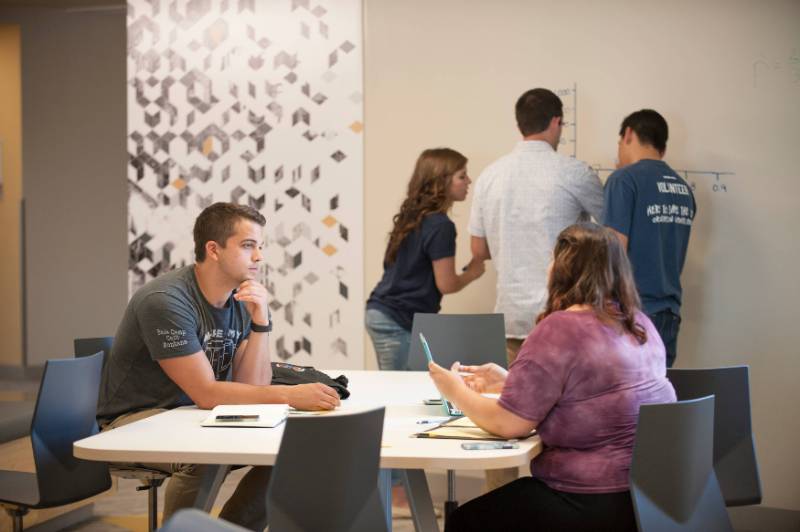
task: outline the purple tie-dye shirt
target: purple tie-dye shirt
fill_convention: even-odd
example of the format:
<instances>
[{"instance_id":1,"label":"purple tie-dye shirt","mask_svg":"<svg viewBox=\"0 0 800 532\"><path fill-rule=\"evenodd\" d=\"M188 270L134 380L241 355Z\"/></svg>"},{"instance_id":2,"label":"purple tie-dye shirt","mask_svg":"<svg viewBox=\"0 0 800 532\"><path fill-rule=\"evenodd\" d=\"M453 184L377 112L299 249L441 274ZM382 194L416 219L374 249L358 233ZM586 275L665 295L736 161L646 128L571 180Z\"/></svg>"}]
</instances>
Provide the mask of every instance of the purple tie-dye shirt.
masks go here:
<instances>
[{"instance_id":1,"label":"purple tie-dye shirt","mask_svg":"<svg viewBox=\"0 0 800 532\"><path fill-rule=\"evenodd\" d=\"M635 318L646 330L648 341L640 346L635 338L601 322L592 311L563 311L553 313L539 323L528 337L510 371L499 401L504 408L535 423L544 446L544 451L531 462L531 473L555 490L577 493L609 493L629 490L629 472L639 408L640 404L672 402L676 400L674 389L666 377L665 348L651 321L641 312Z\"/></svg>"}]
</instances>

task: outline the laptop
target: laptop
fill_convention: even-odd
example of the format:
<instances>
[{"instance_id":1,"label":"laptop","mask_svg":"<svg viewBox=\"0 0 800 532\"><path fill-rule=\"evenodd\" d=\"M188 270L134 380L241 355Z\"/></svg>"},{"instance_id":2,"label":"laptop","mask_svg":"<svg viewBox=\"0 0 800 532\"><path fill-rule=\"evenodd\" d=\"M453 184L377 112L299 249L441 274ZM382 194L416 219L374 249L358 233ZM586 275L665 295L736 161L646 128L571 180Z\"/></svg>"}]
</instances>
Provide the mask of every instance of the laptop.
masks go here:
<instances>
[{"instance_id":1,"label":"laptop","mask_svg":"<svg viewBox=\"0 0 800 532\"><path fill-rule=\"evenodd\" d=\"M442 403L445 410L448 415L452 417L459 417L464 415L462 411L457 408L449 401L442 395ZM421 332L419 335L426 357L429 362L433 362L432 354L428 343L424 335Z\"/></svg>"}]
</instances>

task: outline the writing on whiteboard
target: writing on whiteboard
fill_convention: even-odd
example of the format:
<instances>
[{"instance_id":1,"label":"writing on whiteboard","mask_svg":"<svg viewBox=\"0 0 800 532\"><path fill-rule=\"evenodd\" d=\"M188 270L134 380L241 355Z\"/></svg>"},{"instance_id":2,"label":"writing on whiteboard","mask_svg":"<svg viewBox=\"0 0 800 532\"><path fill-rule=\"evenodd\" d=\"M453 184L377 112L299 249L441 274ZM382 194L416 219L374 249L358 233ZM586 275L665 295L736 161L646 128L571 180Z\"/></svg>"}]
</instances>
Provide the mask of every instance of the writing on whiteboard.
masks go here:
<instances>
[{"instance_id":1,"label":"writing on whiteboard","mask_svg":"<svg viewBox=\"0 0 800 532\"><path fill-rule=\"evenodd\" d=\"M701 178L705 182L711 179L710 188L713 193L725 193L729 191L729 185L727 181L727 177L736 175L731 171L700 170L672 168L675 172L682 175L693 191L697 190L697 180ZM602 166L598 164L590 165L598 174L605 183L606 178L616 169ZM674 187L678 187L687 188L682 185L675 184L659 183L659 191L683 194L683 191L678 192L677 188L669 190L662 190L662 186L667 188ZM689 191L685 191L687 195Z\"/></svg>"},{"instance_id":2,"label":"writing on whiteboard","mask_svg":"<svg viewBox=\"0 0 800 532\"><path fill-rule=\"evenodd\" d=\"M753 88L764 88L788 84L800 88L800 55L797 49L793 49L787 56L782 56L769 55L762 53L753 62L752 66Z\"/></svg>"},{"instance_id":3,"label":"writing on whiteboard","mask_svg":"<svg viewBox=\"0 0 800 532\"><path fill-rule=\"evenodd\" d=\"M561 138L558 147L558 152L571 157L577 158L577 84L573 82L573 86L569 88L559 88L554 91L562 101L563 107L562 127Z\"/></svg>"}]
</instances>

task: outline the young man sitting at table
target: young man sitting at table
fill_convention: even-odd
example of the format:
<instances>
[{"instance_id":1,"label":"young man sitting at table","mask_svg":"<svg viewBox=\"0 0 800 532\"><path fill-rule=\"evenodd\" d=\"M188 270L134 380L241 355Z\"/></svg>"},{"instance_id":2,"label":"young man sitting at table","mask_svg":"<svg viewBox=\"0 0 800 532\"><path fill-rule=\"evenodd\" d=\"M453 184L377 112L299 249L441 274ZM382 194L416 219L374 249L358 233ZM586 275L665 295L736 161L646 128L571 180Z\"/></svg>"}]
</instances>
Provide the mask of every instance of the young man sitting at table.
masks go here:
<instances>
[{"instance_id":1,"label":"young man sitting at table","mask_svg":"<svg viewBox=\"0 0 800 532\"><path fill-rule=\"evenodd\" d=\"M521 478L471 501L454 511L445 532L507 530L636 531L628 478L640 404L675 402L675 392L666 377L664 344L649 318L642 313L626 252L612 231L595 224L583 223L570 226L558 236L549 275L547 305L508 371L494 364L454 367L449 371L431 362L428 369L438 389L481 428L506 438L523 437L536 428L544 449L531 463L532 477ZM487 398L477 392L501 392L499 400ZM458 370L473 372L463 381Z\"/></svg>"},{"instance_id":2,"label":"young man sitting at table","mask_svg":"<svg viewBox=\"0 0 800 532\"><path fill-rule=\"evenodd\" d=\"M179 406L195 404L200 408L210 409L219 404L287 403L298 409L321 410L334 409L339 403L339 396L334 389L320 383L291 386L272 386L268 333L272 330L265 287L255 280L262 257L264 217L255 209L230 203L215 203L201 212L194 225L195 264L174 270L151 281L136 292L129 302L104 369L98 407L98 420L103 430L110 430ZM243 478L221 512L219 517L253 530L263 530L266 526L266 493L271 467L253 467ZM144 464L150 468L163 470L172 474L165 493L164 522L178 509L192 506L201 483L203 467L195 464Z\"/></svg>"}]
</instances>

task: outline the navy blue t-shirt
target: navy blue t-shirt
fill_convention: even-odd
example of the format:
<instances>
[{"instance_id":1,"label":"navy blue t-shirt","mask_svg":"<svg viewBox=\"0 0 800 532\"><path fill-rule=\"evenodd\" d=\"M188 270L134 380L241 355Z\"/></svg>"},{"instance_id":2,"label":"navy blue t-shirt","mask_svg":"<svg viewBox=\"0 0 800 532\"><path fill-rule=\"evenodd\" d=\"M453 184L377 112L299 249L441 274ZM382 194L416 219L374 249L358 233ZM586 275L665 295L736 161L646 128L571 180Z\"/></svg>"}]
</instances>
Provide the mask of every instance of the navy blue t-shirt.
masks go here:
<instances>
[{"instance_id":1,"label":"navy blue t-shirt","mask_svg":"<svg viewBox=\"0 0 800 532\"><path fill-rule=\"evenodd\" d=\"M628 255L632 264L636 283L645 313L652 314L668 309L679 315L682 294L680 275L684 264L693 220L696 213L696 204L690 186L662 160L645 159L617 170L608 179L605 185L603 223L628 237Z\"/></svg>"},{"instance_id":2,"label":"navy blue t-shirt","mask_svg":"<svg viewBox=\"0 0 800 532\"><path fill-rule=\"evenodd\" d=\"M455 256L456 230L454 223L443 213L433 213L426 216L419 227L407 235L399 247L395 262L391 264L384 263L384 275L371 294L366 305L368 309L376 309L387 314L405 329L411 330L414 312L435 313L439 311L442 295L436 286L432 262L439 259Z\"/></svg>"}]
</instances>

